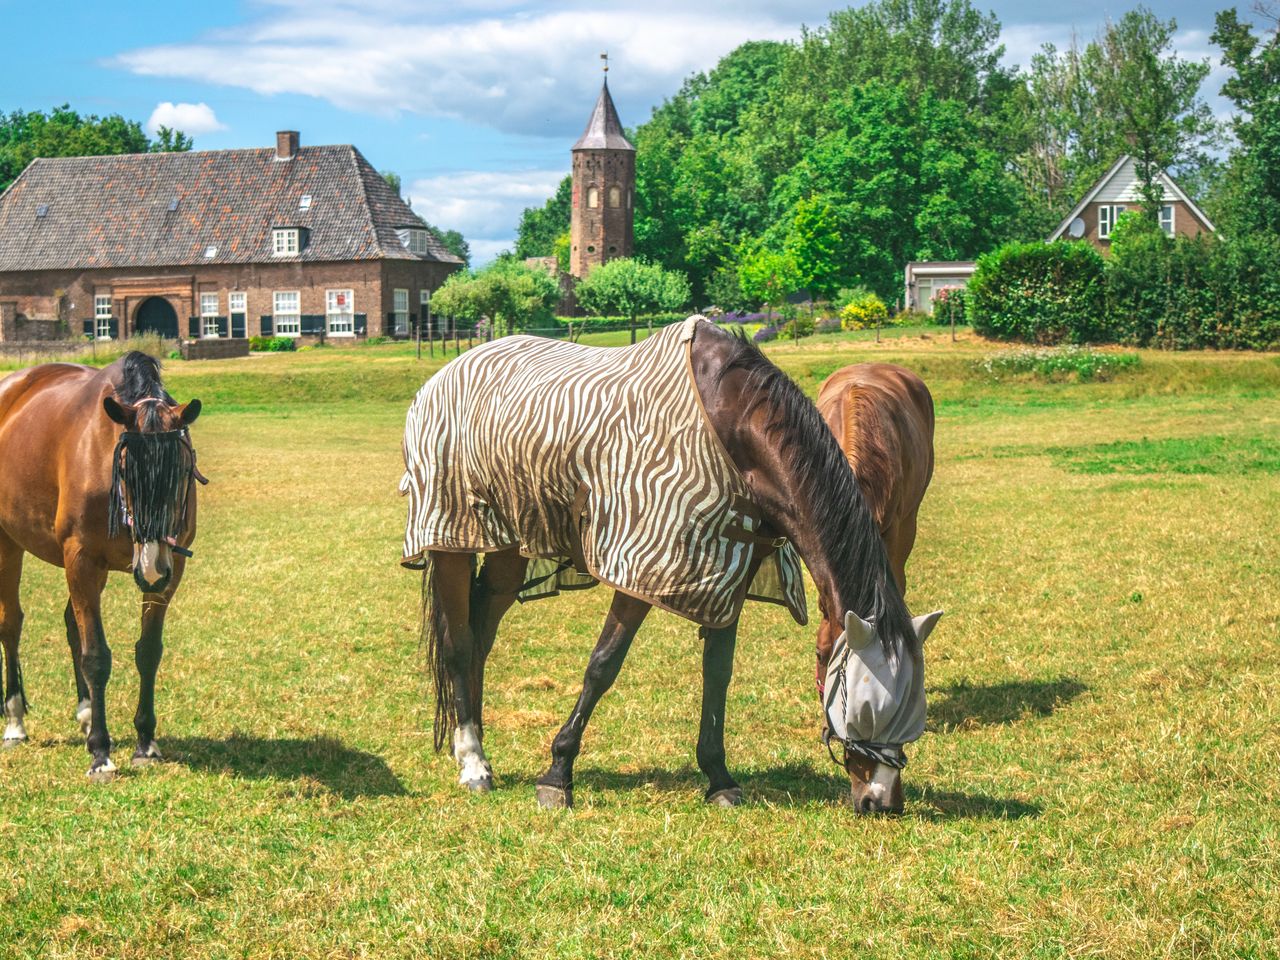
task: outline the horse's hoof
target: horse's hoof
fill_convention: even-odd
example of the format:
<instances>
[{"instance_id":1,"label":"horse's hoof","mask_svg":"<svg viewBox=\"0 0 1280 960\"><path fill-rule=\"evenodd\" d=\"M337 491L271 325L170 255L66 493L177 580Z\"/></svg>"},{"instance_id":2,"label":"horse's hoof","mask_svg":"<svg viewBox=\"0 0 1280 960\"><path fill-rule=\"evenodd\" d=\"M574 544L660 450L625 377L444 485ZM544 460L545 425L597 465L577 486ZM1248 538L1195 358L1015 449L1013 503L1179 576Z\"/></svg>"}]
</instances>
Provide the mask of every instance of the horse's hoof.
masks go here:
<instances>
[{"instance_id":1,"label":"horse's hoof","mask_svg":"<svg viewBox=\"0 0 1280 960\"><path fill-rule=\"evenodd\" d=\"M0 742L0 749L9 750L19 747L27 743L28 737L18 737L6 738Z\"/></svg>"},{"instance_id":2,"label":"horse's hoof","mask_svg":"<svg viewBox=\"0 0 1280 960\"><path fill-rule=\"evenodd\" d=\"M159 763L164 759L158 747L152 742L145 751L140 748L136 751L131 760L131 764L136 767L152 765Z\"/></svg>"},{"instance_id":3,"label":"horse's hoof","mask_svg":"<svg viewBox=\"0 0 1280 960\"><path fill-rule=\"evenodd\" d=\"M102 763L94 765L87 773L87 776L92 783L102 784L111 782L117 777L117 769L110 759L108 759Z\"/></svg>"},{"instance_id":4,"label":"horse's hoof","mask_svg":"<svg viewBox=\"0 0 1280 960\"><path fill-rule=\"evenodd\" d=\"M491 776L487 776L481 778L465 781L461 785L473 793L488 793L494 791L493 780Z\"/></svg>"},{"instance_id":5,"label":"horse's hoof","mask_svg":"<svg viewBox=\"0 0 1280 960\"><path fill-rule=\"evenodd\" d=\"M741 787L736 786L719 790L708 794L705 802L710 805L722 807L734 807L743 804L743 795Z\"/></svg>"},{"instance_id":6,"label":"horse's hoof","mask_svg":"<svg viewBox=\"0 0 1280 960\"><path fill-rule=\"evenodd\" d=\"M538 784L536 788L536 796L540 809L568 809L573 807L572 787L562 788L550 785Z\"/></svg>"}]
</instances>

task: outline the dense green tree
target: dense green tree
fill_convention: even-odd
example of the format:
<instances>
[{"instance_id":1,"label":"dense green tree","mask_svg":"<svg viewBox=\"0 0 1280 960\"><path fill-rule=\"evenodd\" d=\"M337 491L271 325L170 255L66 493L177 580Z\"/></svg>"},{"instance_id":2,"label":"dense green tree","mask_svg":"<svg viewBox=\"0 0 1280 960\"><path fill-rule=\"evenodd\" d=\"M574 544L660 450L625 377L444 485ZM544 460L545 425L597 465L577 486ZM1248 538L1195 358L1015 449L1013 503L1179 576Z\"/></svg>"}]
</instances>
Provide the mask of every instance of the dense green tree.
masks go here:
<instances>
[{"instance_id":1,"label":"dense green tree","mask_svg":"<svg viewBox=\"0 0 1280 960\"><path fill-rule=\"evenodd\" d=\"M1263 6L1258 12L1272 20L1269 36L1257 37L1248 22L1242 22L1234 8L1219 12L1211 40L1223 50L1222 62L1233 71L1222 89L1222 93L1233 101L1238 111L1230 124L1241 148L1232 158L1224 183L1226 225L1234 232L1265 231L1280 234L1280 13Z\"/></svg>"},{"instance_id":2,"label":"dense green tree","mask_svg":"<svg viewBox=\"0 0 1280 960\"><path fill-rule=\"evenodd\" d=\"M627 316L630 322L631 342L635 343L636 317L652 312L677 310L687 304L690 296L689 282L683 274L635 258L617 258L595 267L576 285L577 302L585 309L607 315L614 314Z\"/></svg>"},{"instance_id":3,"label":"dense green tree","mask_svg":"<svg viewBox=\"0 0 1280 960\"><path fill-rule=\"evenodd\" d=\"M160 127L155 139L148 138L139 123L115 114L106 116L82 115L65 104L48 111L18 111L0 115L0 191L4 190L34 158L108 155L151 152L185 152L192 148L192 140L183 133Z\"/></svg>"},{"instance_id":4,"label":"dense green tree","mask_svg":"<svg viewBox=\"0 0 1280 960\"><path fill-rule=\"evenodd\" d=\"M558 236L570 229L572 194L572 176L566 176L560 183L554 195L541 207L533 207L523 210L517 231L517 238L514 253L517 258L544 257L555 255L555 243Z\"/></svg>"},{"instance_id":5,"label":"dense green tree","mask_svg":"<svg viewBox=\"0 0 1280 960\"><path fill-rule=\"evenodd\" d=\"M805 281L793 255L788 252L779 253L760 247L742 253L738 268L739 281L743 292L755 300L768 306L771 311L783 302L785 298L799 289Z\"/></svg>"}]
</instances>

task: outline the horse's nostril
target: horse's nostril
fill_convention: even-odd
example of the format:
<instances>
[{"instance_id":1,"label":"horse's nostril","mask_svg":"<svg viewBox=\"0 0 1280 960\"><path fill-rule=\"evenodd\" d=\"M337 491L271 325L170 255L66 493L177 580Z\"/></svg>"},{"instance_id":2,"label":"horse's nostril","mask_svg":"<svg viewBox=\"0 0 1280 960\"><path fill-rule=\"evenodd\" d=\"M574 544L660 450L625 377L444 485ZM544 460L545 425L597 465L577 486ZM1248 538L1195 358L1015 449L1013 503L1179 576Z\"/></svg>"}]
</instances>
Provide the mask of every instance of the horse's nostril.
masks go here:
<instances>
[{"instance_id":1,"label":"horse's nostril","mask_svg":"<svg viewBox=\"0 0 1280 960\"><path fill-rule=\"evenodd\" d=\"M864 796L861 801L860 808L860 812L865 813L872 813L875 809L875 802L871 796Z\"/></svg>"}]
</instances>

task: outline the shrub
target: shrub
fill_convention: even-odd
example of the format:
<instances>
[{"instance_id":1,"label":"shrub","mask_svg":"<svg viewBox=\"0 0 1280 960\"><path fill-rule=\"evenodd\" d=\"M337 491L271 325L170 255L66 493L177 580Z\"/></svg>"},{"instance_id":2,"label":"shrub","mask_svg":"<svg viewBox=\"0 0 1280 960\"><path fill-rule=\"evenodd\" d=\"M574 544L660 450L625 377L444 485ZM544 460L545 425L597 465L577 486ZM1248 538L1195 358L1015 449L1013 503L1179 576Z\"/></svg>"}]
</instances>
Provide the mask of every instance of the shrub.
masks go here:
<instances>
[{"instance_id":1,"label":"shrub","mask_svg":"<svg viewBox=\"0 0 1280 960\"><path fill-rule=\"evenodd\" d=\"M1104 268L1102 256L1089 244L1082 242L1011 242L979 258L966 295L967 320L984 336L1049 344L1064 342L1082 343L1105 338L1104 315Z\"/></svg>"},{"instance_id":2,"label":"shrub","mask_svg":"<svg viewBox=\"0 0 1280 960\"><path fill-rule=\"evenodd\" d=\"M798 314L791 320L778 327L778 336L782 338L794 338L811 336L815 331L815 320L807 314Z\"/></svg>"},{"instance_id":3,"label":"shrub","mask_svg":"<svg viewBox=\"0 0 1280 960\"><path fill-rule=\"evenodd\" d=\"M875 293L864 290L841 291L841 299L848 293L847 301L840 311L840 318L845 329L852 330L864 329L878 325L883 325L888 319L888 311L886 305Z\"/></svg>"},{"instance_id":4,"label":"shrub","mask_svg":"<svg viewBox=\"0 0 1280 960\"><path fill-rule=\"evenodd\" d=\"M1108 380L1117 372L1137 367L1141 363L1138 355L1099 351L1072 345L1062 347L1005 351L987 356L973 363L974 369L989 379L997 382L1008 375L1031 374L1052 380L1073 378L1082 382Z\"/></svg>"},{"instance_id":5,"label":"shrub","mask_svg":"<svg viewBox=\"0 0 1280 960\"><path fill-rule=\"evenodd\" d=\"M258 352L287 352L296 350L296 341L292 338L279 336L271 337L255 336L250 338L250 350Z\"/></svg>"},{"instance_id":6,"label":"shrub","mask_svg":"<svg viewBox=\"0 0 1280 960\"><path fill-rule=\"evenodd\" d=\"M816 325L816 332L824 334L838 332L843 328L841 319L837 316L829 316L819 320Z\"/></svg>"},{"instance_id":7,"label":"shrub","mask_svg":"<svg viewBox=\"0 0 1280 960\"><path fill-rule=\"evenodd\" d=\"M954 315L955 322L961 324L966 322L966 316L968 292L965 286L948 286L940 289L934 297L934 310L931 318L932 322L939 324L950 324Z\"/></svg>"},{"instance_id":8,"label":"shrub","mask_svg":"<svg viewBox=\"0 0 1280 960\"><path fill-rule=\"evenodd\" d=\"M770 325L763 327L756 331L752 338L755 343L763 343L771 341L777 338L779 332L777 327Z\"/></svg>"}]
</instances>

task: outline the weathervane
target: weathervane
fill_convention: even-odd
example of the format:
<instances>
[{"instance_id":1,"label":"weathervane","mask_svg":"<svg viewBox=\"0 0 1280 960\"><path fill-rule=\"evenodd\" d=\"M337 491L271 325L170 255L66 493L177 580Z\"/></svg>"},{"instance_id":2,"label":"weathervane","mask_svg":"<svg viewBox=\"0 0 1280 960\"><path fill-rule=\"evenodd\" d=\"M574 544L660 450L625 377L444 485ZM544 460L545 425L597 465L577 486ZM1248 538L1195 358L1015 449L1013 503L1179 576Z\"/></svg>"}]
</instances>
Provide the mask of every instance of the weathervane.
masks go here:
<instances>
[{"instance_id":1,"label":"weathervane","mask_svg":"<svg viewBox=\"0 0 1280 960\"><path fill-rule=\"evenodd\" d=\"M609 56L607 52L600 53L600 59L604 62L603 67L603 72L607 75L609 68L608 64Z\"/></svg>"}]
</instances>

